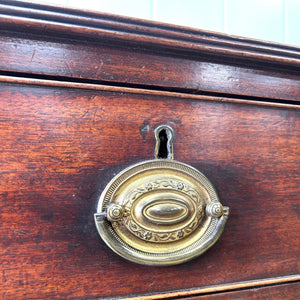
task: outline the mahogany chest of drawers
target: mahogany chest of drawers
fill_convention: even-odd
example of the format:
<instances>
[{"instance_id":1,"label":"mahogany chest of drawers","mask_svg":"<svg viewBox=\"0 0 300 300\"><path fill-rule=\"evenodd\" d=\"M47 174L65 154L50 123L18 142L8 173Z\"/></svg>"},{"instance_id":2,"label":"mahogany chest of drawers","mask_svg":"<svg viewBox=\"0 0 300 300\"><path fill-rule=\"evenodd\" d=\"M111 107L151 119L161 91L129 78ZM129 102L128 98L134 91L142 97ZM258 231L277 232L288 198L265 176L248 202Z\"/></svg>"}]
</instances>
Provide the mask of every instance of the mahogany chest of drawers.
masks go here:
<instances>
[{"instance_id":1,"label":"mahogany chest of drawers","mask_svg":"<svg viewBox=\"0 0 300 300\"><path fill-rule=\"evenodd\" d=\"M101 299L106 298L171 299L184 297L190 299L295 299L300 297L300 220L300 51L294 47L245 39L169 25L96 13L57 8L15 1L0 1L0 123L1 145L0 168L1 172L0 255L1 299ZM229 220L219 241L203 255L184 264L158 267L141 265L127 261L111 251L99 237L94 222L94 215L100 194L112 177L130 164L153 158L155 141L153 131L155 126L166 124L173 128L176 134L174 149L176 159L191 165L205 174L215 186L222 202L230 207Z\"/></svg>"}]
</instances>

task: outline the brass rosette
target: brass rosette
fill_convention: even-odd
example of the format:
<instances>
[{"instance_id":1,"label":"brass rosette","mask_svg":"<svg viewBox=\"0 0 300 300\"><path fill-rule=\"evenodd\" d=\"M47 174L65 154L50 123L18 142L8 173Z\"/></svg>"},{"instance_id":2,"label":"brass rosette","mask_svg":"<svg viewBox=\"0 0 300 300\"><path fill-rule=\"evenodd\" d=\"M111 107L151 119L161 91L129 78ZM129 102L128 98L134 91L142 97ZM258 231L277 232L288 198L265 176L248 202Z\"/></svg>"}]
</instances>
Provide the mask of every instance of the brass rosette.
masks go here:
<instances>
[{"instance_id":1,"label":"brass rosette","mask_svg":"<svg viewBox=\"0 0 300 300\"><path fill-rule=\"evenodd\" d=\"M95 221L100 235L107 245L116 253L133 262L149 265L170 265L185 262L200 255L214 244L221 235L228 217L229 207L223 207L213 186L205 176L193 167L175 160L155 159L136 164L124 170L112 179L103 192L99 200Z\"/></svg>"}]
</instances>

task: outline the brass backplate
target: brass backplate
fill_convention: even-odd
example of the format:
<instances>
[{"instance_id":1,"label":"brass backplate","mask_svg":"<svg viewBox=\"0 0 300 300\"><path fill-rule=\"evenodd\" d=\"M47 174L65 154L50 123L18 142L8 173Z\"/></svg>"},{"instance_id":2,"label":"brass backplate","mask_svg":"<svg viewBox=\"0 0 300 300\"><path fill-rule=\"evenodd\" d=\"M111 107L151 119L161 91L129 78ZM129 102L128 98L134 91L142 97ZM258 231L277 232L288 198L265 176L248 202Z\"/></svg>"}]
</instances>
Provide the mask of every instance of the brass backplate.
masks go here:
<instances>
[{"instance_id":1,"label":"brass backplate","mask_svg":"<svg viewBox=\"0 0 300 300\"><path fill-rule=\"evenodd\" d=\"M115 176L106 187L99 200L95 221L99 233L102 238L111 249L123 257L134 262L150 265L169 265L181 263L200 255L215 243L223 231L229 212L229 207L223 207L213 186L203 174L191 166L174 160L160 159L155 159L133 165Z\"/></svg>"}]
</instances>

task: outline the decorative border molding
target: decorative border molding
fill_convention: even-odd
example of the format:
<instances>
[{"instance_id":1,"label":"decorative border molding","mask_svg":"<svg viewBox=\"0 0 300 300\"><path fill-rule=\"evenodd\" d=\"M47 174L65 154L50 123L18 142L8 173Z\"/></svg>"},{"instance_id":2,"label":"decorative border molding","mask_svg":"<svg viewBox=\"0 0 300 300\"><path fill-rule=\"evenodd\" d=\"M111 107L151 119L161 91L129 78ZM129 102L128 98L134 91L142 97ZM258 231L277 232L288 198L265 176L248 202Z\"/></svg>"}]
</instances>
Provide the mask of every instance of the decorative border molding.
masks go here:
<instances>
[{"instance_id":1,"label":"decorative border molding","mask_svg":"<svg viewBox=\"0 0 300 300\"><path fill-rule=\"evenodd\" d=\"M300 68L300 53L299 48L291 46L216 33L201 30L126 17L89 11L83 11L70 8L56 7L40 4L14 0L0 0L0 28L10 31L20 32L72 39L84 40L94 43L117 43L121 48L129 45L146 49L150 49L159 53L163 50L177 54L193 56L203 54L207 55L215 59L238 58L244 61L262 61L269 64L285 65Z\"/></svg>"},{"instance_id":2,"label":"decorative border molding","mask_svg":"<svg viewBox=\"0 0 300 300\"><path fill-rule=\"evenodd\" d=\"M166 293L154 294L150 295L130 297L126 298L122 297L122 299L127 300L147 300L164 299L168 299L178 297L187 297L219 292L227 292L241 289L245 289L257 287L262 287L286 283L291 283L300 281L300 274L278 277L245 281L218 285L208 286L196 289L183 290Z\"/></svg>"},{"instance_id":3,"label":"decorative border molding","mask_svg":"<svg viewBox=\"0 0 300 300\"><path fill-rule=\"evenodd\" d=\"M39 79L18 77L8 76L4 76L0 75L0 83L33 85L37 86L66 88L81 89L101 91L126 93L130 94L149 95L161 97L168 97L182 99L187 99L199 101L209 101L225 103L230 103L252 105L268 107L273 108L279 108L296 110L300 110L300 106L296 101L295 104L277 103L264 101L248 100L226 97L211 96L201 95L195 95L186 93L182 93L165 91L159 91L147 89L130 88L96 84L80 83L64 81L46 80Z\"/></svg>"}]
</instances>

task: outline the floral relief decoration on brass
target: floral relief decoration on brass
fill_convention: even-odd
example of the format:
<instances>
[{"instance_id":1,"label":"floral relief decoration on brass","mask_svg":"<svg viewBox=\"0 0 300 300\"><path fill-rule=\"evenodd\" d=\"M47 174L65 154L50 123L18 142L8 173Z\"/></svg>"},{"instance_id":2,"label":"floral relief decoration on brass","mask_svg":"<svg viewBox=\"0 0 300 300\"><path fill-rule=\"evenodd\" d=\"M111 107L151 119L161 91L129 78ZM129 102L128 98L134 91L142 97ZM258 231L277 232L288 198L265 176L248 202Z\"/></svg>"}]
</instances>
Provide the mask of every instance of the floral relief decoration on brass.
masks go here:
<instances>
[{"instance_id":1,"label":"floral relief decoration on brass","mask_svg":"<svg viewBox=\"0 0 300 300\"><path fill-rule=\"evenodd\" d=\"M166 124L156 127L155 136L157 143L155 149L155 159L141 162L128 167L115 176L107 185L101 195L98 203L97 212L94 216L97 229L104 242L116 253L133 262L149 265L170 265L182 263L200 255L216 243L223 231L229 214L229 208L222 205L215 189L211 182L201 172L187 164L174 160L173 143L175 136L173 129Z\"/></svg>"},{"instance_id":2,"label":"floral relief decoration on brass","mask_svg":"<svg viewBox=\"0 0 300 300\"><path fill-rule=\"evenodd\" d=\"M204 214L204 202L200 197L196 190L181 181L160 179L147 183L140 187L136 188L128 198L123 202L124 212L123 217L118 221L125 225L128 230L139 238L152 242L168 242L177 240L183 238L191 233L198 226L202 219ZM157 199L142 207L140 217L141 218L149 222L155 222L161 225L174 225L178 223L182 224L190 216L192 211L194 212L193 217L188 220L184 226L179 226L174 230L170 230L167 226L166 230L161 230L161 226L158 231L146 229L142 224L146 222L138 222L138 218L134 218L135 213L132 209L133 204L141 197L145 194L152 191L164 192L169 189L185 194L189 200L181 201L174 199Z\"/></svg>"}]
</instances>

